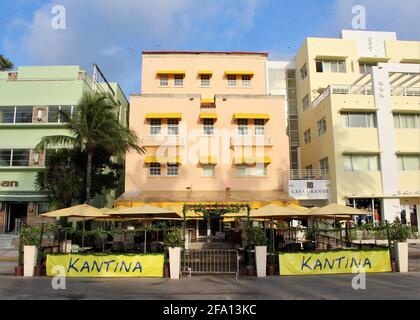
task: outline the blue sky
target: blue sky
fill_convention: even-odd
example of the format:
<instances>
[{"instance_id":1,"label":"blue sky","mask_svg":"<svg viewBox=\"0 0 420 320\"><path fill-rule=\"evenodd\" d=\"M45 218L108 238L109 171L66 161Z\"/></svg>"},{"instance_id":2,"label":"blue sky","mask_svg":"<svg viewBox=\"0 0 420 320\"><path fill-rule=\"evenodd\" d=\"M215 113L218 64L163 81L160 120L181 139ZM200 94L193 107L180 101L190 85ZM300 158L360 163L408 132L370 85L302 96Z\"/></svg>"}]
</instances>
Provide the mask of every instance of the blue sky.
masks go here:
<instances>
[{"instance_id":1,"label":"blue sky","mask_svg":"<svg viewBox=\"0 0 420 320\"><path fill-rule=\"evenodd\" d=\"M98 64L110 80L119 82L127 94L139 92L140 84L140 50L198 50L267 51L272 53L293 55L306 37L338 37L341 29L350 29L353 16L350 9L357 4L365 6L367 14L367 30L396 31L400 40L420 40L420 0L209 0L52 0L2 0L2 13L0 23L0 53L4 53L17 65L80 65L91 72L93 62ZM66 7L66 30L51 29L51 9L56 3Z\"/></svg>"}]
</instances>

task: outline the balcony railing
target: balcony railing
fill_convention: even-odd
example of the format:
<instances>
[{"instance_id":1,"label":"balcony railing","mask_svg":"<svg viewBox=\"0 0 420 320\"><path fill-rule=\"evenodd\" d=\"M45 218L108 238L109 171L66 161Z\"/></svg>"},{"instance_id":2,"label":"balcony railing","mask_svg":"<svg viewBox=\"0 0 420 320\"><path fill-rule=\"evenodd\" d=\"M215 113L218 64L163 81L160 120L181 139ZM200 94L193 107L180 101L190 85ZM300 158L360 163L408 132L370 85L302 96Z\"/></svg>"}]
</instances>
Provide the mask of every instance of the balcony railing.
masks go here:
<instances>
[{"instance_id":1,"label":"balcony railing","mask_svg":"<svg viewBox=\"0 0 420 320\"><path fill-rule=\"evenodd\" d=\"M231 146L271 146L273 145L273 141L272 137L258 136L243 136L245 137L239 136L234 136L236 137L231 137Z\"/></svg>"},{"instance_id":2,"label":"balcony railing","mask_svg":"<svg viewBox=\"0 0 420 320\"><path fill-rule=\"evenodd\" d=\"M323 170L319 169L293 169L291 170L290 171L290 180L329 180L329 174Z\"/></svg>"},{"instance_id":3,"label":"balcony railing","mask_svg":"<svg viewBox=\"0 0 420 320\"><path fill-rule=\"evenodd\" d=\"M148 147L155 146L160 146L164 145L169 146L183 146L185 145L185 141L184 137L176 136L149 136L151 137L146 137L141 139L141 146L145 147L150 146Z\"/></svg>"},{"instance_id":4,"label":"balcony railing","mask_svg":"<svg viewBox=\"0 0 420 320\"><path fill-rule=\"evenodd\" d=\"M290 143L293 145L299 145L299 131L297 130L288 130L287 133L289 137Z\"/></svg>"},{"instance_id":5,"label":"balcony railing","mask_svg":"<svg viewBox=\"0 0 420 320\"><path fill-rule=\"evenodd\" d=\"M330 85L326 90L313 101L312 105L314 108L318 106L325 98L332 94L338 95L336 94L348 95L352 94L357 95L373 95L373 89L371 85Z\"/></svg>"},{"instance_id":6,"label":"balcony railing","mask_svg":"<svg viewBox=\"0 0 420 320\"><path fill-rule=\"evenodd\" d=\"M392 86L391 89L391 95L394 96L420 96L420 87L410 87L396 86Z\"/></svg>"}]
</instances>

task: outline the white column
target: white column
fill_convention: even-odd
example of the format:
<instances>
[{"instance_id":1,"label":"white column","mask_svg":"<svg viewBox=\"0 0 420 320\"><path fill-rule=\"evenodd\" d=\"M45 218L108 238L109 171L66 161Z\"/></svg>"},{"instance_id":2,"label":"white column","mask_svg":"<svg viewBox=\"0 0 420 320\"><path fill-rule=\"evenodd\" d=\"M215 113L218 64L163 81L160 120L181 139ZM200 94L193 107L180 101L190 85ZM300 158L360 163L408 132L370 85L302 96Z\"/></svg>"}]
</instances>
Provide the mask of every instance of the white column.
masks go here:
<instances>
[{"instance_id":1,"label":"white column","mask_svg":"<svg viewBox=\"0 0 420 320\"><path fill-rule=\"evenodd\" d=\"M389 221L390 222L394 222L392 221L396 218L394 217L400 217L401 208L400 204L400 200L396 198L391 198L385 199L384 197L383 201L383 205L384 219Z\"/></svg>"}]
</instances>

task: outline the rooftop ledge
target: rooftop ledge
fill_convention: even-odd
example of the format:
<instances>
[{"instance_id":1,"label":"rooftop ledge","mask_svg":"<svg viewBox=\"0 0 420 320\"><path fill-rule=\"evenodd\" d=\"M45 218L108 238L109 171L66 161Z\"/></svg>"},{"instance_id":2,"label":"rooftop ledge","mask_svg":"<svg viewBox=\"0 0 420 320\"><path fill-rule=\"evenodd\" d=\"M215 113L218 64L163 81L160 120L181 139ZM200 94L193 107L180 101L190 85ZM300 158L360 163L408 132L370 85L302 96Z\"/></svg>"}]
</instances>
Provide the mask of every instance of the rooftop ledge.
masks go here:
<instances>
[{"instance_id":1,"label":"rooftop ledge","mask_svg":"<svg viewBox=\"0 0 420 320\"><path fill-rule=\"evenodd\" d=\"M243 98L250 99L274 99L285 98L285 95L272 95L250 94L216 94L214 99L245 99ZM132 94L129 96L133 97L156 98L177 98L198 99L202 100L202 95L198 94Z\"/></svg>"}]
</instances>

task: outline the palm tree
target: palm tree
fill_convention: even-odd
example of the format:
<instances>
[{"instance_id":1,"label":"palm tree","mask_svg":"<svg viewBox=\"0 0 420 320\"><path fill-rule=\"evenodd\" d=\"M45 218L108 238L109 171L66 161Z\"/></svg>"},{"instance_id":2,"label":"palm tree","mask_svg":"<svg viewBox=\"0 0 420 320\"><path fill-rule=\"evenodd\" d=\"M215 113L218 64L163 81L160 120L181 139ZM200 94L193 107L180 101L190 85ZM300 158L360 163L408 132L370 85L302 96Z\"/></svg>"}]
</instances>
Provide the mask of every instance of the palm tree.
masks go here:
<instances>
[{"instance_id":1,"label":"palm tree","mask_svg":"<svg viewBox=\"0 0 420 320\"><path fill-rule=\"evenodd\" d=\"M7 71L13 69L14 65L13 63L4 56L2 55L0 55L0 71Z\"/></svg>"},{"instance_id":2,"label":"palm tree","mask_svg":"<svg viewBox=\"0 0 420 320\"><path fill-rule=\"evenodd\" d=\"M119 122L116 114L117 106L113 99L107 94L101 94L97 93L93 94L85 93L78 103L76 115L72 117L67 112L60 111L60 117L67 123L66 127L70 131L70 135L45 136L35 148L42 151L47 148L58 147L70 147L78 149L87 153L86 177L86 203L91 203L92 199L91 188L92 190L92 160L96 147L101 147L108 151L112 156L123 156L130 150L134 150L139 153L143 153L146 151L138 145L138 138L135 132L122 126Z\"/></svg>"}]
</instances>

